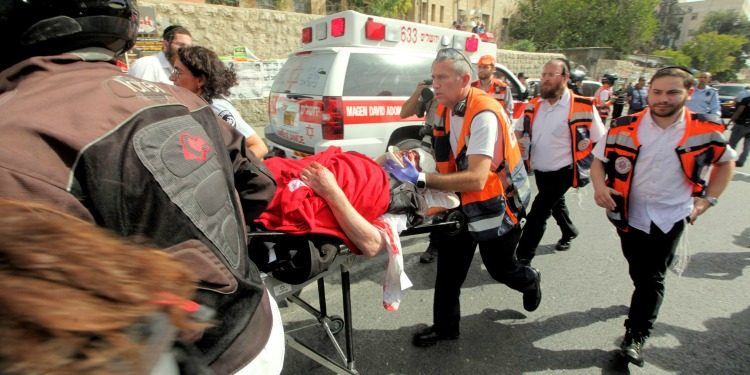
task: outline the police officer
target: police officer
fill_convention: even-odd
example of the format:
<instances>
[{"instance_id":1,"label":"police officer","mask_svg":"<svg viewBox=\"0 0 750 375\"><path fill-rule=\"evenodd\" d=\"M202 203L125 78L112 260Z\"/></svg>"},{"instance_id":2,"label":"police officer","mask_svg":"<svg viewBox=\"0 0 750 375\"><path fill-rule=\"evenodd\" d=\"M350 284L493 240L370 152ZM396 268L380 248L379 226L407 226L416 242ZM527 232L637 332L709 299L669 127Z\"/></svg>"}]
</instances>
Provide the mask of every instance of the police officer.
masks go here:
<instances>
[{"instance_id":1,"label":"police officer","mask_svg":"<svg viewBox=\"0 0 750 375\"><path fill-rule=\"evenodd\" d=\"M471 83L472 87L480 88L488 93L497 100L505 110L509 119L513 119L514 104L511 90L506 83L496 78L494 74L496 70L495 61L495 57L491 55L482 55L478 62L478 75L479 79Z\"/></svg>"},{"instance_id":2,"label":"police officer","mask_svg":"<svg viewBox=\"0 0 750 375\"><path fill-rule=\"evenodd\" d=\"M721 117L721 109L718 96L718 90L707 85L711 82L712 76L710 72L705 71L698 74L698 84L691 96L686 105L692 112L700 114L710 114Z\"/></svg>"},{"instance_id":3,"label":"police officer","mask_svg":"<svg viewBox=\"0 0 750 375\"><path fill-rule=\"evenodd\" d=\"M546 229L546 222L553 214L563 234L556 246L557 250L569 250L572 241L579 233L571 219L566 205L564 196L570 187L584 187L588 182L588 166L593 157L590 153L594 143L599 141L604 132L604 128L598 116L595 112L591 98L579 97L566 88L570 77L567 61L560 59L552 59L545 65L541 78L541 95L528 102L522 117L516 122L515 129L517 137L529 134L531 142L529 155L538 190L527 219L523 234L518 245L517 257L527 264L534 258L536 250Z\"/></svg>"},{"instance_id":4,"label":"police officer","mask_svg":"<svg viewBox=\"0 0 750 375\"><path fill-rule=\"evenodd\" d=\"M684 68L669 67L658 70L651 79L648 101L649 108L644 111L615 120L604 141L596 144L591 172L597 205L607 209L607 217L616 226L623 253L628 263L630 277L635 287L628 316L625 322L626 332L620 347L620 355L632 363L643 367L642 348L652 329L665 293L665 278L667 268L675 257L675 251L687 220L692 224L698 216L718 203L718 198L732 178L736 154L726 143L723 134L723 126L717 116L696 114L685 108L693 83L693 76ZM708 185L701 172L713 165Z\"/></svg>"},{"instance_id":5,"label":"police officer","mask_svg":"<svg viewBox=\"0 0 750 375\"><path fill-rule=\"evenodd\" d=\"M126 237L138 237L188 263L199 285L195 300L216 311L215 325L192 338L197 354L194 359L220 375L245 371L249 373L280 373L284 355L284 337L279 311L264 285L257 267L249 260L245 224L261 213L273 197L276 183L254 154L247 154L243 136L225 122L220 122L200 97L174 86L140 80L122 73L113 57L130 49L136 41L139 15L135 0L94 0L73 2L56 0L7 0L0 7L0 37L6 50L0 57L0 128L5 144L0 150L0 197L40 202ZM91 256L97 256L96 249L91 249Z\"/></svg>"},{"instance_id":6,"label":"police officer","mask_svg":"<svg viewBox=\"0 0 750 375\"><path fill-rule=\"evenodd\" d=\"M535 311L541 302L540 274L537 270L519 263L515 256L515 248L521 233L521 224L530 195L527 177L522 164L520 152L503 110L496 100L483 90L471 87L471 66L465 52L448 48L439 51L432 67L433 86L439 106L437 110L440 120L433 133L433 148L440 173L429 174L419 173L408 158L404 159L406 166L402 168L389 160L385 168L399 180L414 183L420 190L427 187L440 190L461 192L462 208L468 224L455 236L442 235L438 242L439 250L433 308L433 325L416 334L413 339L414 346L427 347L443 340L456 340L460 334L460 290L470 268L477 244L488 272L494 279L523 294L523 306L528 311Z\"/></svg>"}]
</instances>

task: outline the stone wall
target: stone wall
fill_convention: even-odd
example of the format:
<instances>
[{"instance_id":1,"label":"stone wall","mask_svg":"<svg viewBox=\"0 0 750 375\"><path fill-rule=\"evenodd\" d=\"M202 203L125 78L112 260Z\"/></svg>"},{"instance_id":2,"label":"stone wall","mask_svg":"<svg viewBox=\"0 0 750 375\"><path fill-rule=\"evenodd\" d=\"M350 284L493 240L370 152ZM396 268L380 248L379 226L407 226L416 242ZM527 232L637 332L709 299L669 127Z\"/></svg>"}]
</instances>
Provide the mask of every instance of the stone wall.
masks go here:
<instances>
[{"instance_id":1,"label":"stone wall","mask_svg":"<svg viewBox=\"0 0 750 375\"><path fill-rule=\"evenodd\" d=\"M230 54L233 47L246 46L261 59L283 58L301 48L301 27L303 23L322 16L289 12L251 8L243 8L167 0L146 0L138 2L140 6L151 6L155 8L158 25L162 29L171 24L180 24L188 28L193 36L195 44L207 47L222 55ZM507 50L498 50L497 60L514 72L525 72L528 77L538 77L544 64L552 58L565 56L557 53L530 53ZM233 100L234 104L248 123L258 126L267 123L267 98L257 99Z\"/></svg>"},{"instance_id":2,"label":"stone wall","mask_svg":"<svg viewBox=\"0 0 750 375\"><path fill-rule=\"evenodd\" d=\"M643 76L649 79L659 68L648 68L639 66L629 61L601 59L598 62L594 71L590 75L597 80L605 73L614 73L618 74L621 82L625 80L629 82L635 82L639 76Z\"/></svg>"}]
</instances>

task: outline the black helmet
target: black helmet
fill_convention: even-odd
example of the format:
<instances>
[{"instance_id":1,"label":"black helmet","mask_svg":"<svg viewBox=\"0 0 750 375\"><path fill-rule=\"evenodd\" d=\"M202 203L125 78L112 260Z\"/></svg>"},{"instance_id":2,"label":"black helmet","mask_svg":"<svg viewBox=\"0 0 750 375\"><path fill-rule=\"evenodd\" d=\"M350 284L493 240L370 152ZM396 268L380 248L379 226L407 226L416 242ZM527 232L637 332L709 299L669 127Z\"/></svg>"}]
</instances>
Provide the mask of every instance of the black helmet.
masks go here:
<instances>
[{"instance_id":1,"label":"black helmet","mask_svg":"<svg viewBox=\"0 0 750 375\"><path fill-rule=\"evenodd\" d=\"M131 49L136 40L139 20L139 14L135 0L0 0L0 38L3 42L4 51L0 60L0 70L25 58L33 56L53 55L87 47L101 47L118 54Z\"/></svg>"},{"instance_id":2,"label":"black helmet","mask_svg":"<svg viewBox=\"0 0 750 375\"><path fill-rule=\"evenodd\" d=\"M615 84L615 83L619 78L617 74L613 73L605 73L602 77L602 83L607 83L611 86Z\"/></svg>"},{"instance_id":3,"label":"black helmet","mask_svg":"<svg viewBox=\"0 0 750 375\"><path fill-rule=\"evenodd\" d=\"M574 83L576 82L583 81L585 78L585 73L582 71L577 69L573 69L570 73L570 81Z\"/></svg>"}]
</instances>

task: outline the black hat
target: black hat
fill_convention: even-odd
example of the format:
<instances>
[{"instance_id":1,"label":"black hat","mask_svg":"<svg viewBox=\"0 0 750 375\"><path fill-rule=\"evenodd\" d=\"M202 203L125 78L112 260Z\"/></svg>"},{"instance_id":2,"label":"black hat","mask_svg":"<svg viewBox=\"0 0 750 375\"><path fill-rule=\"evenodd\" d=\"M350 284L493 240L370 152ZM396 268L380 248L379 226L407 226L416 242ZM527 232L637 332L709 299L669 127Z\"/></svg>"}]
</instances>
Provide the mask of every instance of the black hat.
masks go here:
<instances>
[{"instance_id":1,"label":"black hat","mask_svg":"<svg viewBox=\"0 0 750 375\"><path fill-rule=\"evenodd\" d=\"M176 25L171 25L165 28L163 32L163 39L165 39L166 41L167 36L170 32L176 28L183 28L183 26L182 25L174 24Z\"/></svg>"},{"instance_id":2,"label":"black hat","mask_svg":"<svg viewBox=\"0 0 750 375\"><path fill-rule=\"evenodd\" d=\"M523 72L519 72L517 75L517 78L527 78Z\"/></svg>"}]
</instances>

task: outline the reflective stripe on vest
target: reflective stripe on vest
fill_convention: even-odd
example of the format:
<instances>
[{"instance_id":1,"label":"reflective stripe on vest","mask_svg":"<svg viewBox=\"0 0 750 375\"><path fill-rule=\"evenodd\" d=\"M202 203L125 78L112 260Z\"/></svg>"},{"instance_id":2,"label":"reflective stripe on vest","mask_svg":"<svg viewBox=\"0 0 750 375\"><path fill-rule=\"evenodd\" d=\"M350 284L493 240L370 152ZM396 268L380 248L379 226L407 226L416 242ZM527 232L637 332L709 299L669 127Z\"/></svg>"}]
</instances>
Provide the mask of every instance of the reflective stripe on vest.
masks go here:
<instances>
[{"instance_id":1,"label":"reflective stripe on vest","mask_svg":"<svg viewBox=\"0 0 750 375\"><path fill-rule=\"evenodd\" d=\"M491 96L497 100L504 109L505 107L505 92L508 86L503 82L495 78L491 78L491 82L486 92ZM481 83L480 79L475 81L471 83L472 88L473 87L481 89Z\"/></svg>"},{"instance_id":2,"label":"reflective stripe on vest","mask_svg":"<svg viewBox=\"0 0 750 375\"><path fill-rule=\"evenodd\" d=\"M575 171L572 183L572 187L576 188L586 186L590 181L590 167L593 161L593 144L590 139L590 130L593 123L593 106L591 98L579 96L568 90L571 97L570 110L568 117L568 122L571 133L571 148L573 163L573 167ZM533 137L532 128L534 117L542 101L541 97L536 97L527 103L524 113L524 132L529 134L530 138Z\"/></svg>"},{"instance_id":3,"label":"reflective stripe on vest","mask_svg":"<svg viewBox=\"0 0 750 375\"><path fill-rule=\"evenodd\" d=\"M485 241L500 237L517 225L519 213L528 206L530 199L530 186L522 160L520 150L514 134L506 122L503 109L495 99L480 89L472 88L467 99L467 109L463 119L461 132L457 138L458 156L454 158L449 139L450 135L450 119L447 115L447 108L441 105L437 108L442 117L440 123L433 130L433 144L438 170L444 174L468 170L467 144L470 136L471 122L480 112L491 111L498 120L498 139L503 142L503 155L494 155L492 165L499 165L495 171L488 171L488 178L481 192L461 192L462 209L467 218L469 232L475 241Z\"/></svg>"},{"instance_id":4,"label":"reflective stripe on vest","mask_svg":"<svg viewBox=\"0 0 750 375\"><path fill-rule=\"evenodd\" d=\"M604 155L607 161L604 165L607 178L606 185L621 193L623 196L612 196L617 206L613 211L607 211L607 218L618 228L627 232L628 223L629 195L640 145L637 136L639 126L646 111L636 114L619 118L608 132ZM723 135L723 127L717 123L704 121L696 114L685 108L685 133L675 150L687 179L693 185L692 190L694 196L701 196L705 194L706 184L705 176L710 165L718 162L726 147L726 142Z\"/></svg>"}]
</instances>

